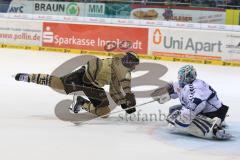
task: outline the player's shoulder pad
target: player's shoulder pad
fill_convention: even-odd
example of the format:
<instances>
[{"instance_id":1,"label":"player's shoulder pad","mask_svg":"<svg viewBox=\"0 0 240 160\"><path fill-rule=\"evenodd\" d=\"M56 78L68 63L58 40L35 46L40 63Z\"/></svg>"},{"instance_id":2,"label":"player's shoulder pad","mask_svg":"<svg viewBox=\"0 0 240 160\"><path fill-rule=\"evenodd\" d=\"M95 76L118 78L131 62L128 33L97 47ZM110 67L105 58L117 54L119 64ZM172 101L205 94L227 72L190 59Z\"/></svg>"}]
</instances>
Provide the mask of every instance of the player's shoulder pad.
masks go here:
<instances>
[{"instance_id":1,"label":"player's shoulder pad","mask_svg":"<svg viewBox=\"0 0 240 160\"><path fill-rule=\"evenodd\" d=\"M197 79L192 83L193 84L189 86L191 90L191 86L192 87L197 90L199 89L200 90L208 88L209 86L207 83L202 80Z\"/></svg>"}]
</instances>

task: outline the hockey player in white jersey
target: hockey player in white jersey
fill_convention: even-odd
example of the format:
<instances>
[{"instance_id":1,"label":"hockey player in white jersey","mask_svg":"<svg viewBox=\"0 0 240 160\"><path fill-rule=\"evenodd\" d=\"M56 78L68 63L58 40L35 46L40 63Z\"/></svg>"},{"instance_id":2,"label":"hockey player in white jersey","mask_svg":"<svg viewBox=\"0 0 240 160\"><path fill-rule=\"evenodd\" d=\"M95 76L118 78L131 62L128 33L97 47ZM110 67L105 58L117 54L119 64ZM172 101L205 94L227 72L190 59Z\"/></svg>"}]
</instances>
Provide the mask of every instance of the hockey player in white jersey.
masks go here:
<instances>
[{"instance_id":1,"label":"hockey player in white jersey","mask_svg":"<svg viewBox=\"0 0 240 160\"><path fill-rule=\"evenodd\" d=\"M231 135L224 130L222 123L225 119L228 109L219 99L216 92L212 87L202 80L196 79L197 75L195 68L191 65L185 65L179 69L178 74L178 82L172 83L168 83L167 87L161 88L156 90L152 95L155 100L158 100L159 103L164 103L171 99L179 98L181 105L173 106L169 108L169 114L166 119L169 124L173 127L175 131L187 133L198 137L212 139L230 139Z\"/></svg>"}]
</instances>

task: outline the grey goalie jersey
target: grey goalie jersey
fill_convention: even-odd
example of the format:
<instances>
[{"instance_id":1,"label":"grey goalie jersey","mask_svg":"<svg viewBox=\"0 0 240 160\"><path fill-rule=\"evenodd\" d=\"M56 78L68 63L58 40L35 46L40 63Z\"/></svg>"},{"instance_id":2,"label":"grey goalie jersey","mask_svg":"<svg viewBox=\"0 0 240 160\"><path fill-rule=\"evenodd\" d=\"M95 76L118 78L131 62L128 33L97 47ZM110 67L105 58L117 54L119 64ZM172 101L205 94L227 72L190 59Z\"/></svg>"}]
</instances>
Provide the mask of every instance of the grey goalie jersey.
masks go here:
<instances>
[{"instance_id":1,"label":"grey goalie jersey","mask_svg":"<svg viewBox=\"0 0 240 160\"><path fill-rule=\"evenodd\" d=\"M193 83L185 85L183 88L180 88L178 82L174 83L173 84L174 93L170 95L172 99L179 98L181 103L184 108L191 110L192 114L192 115L196 115L200 113L204 113L213 112L220 108L222 105L221 101L218 99L216 91L209 85L203 81L198 79L195 79Z\"/></svg>"}]
</instances>

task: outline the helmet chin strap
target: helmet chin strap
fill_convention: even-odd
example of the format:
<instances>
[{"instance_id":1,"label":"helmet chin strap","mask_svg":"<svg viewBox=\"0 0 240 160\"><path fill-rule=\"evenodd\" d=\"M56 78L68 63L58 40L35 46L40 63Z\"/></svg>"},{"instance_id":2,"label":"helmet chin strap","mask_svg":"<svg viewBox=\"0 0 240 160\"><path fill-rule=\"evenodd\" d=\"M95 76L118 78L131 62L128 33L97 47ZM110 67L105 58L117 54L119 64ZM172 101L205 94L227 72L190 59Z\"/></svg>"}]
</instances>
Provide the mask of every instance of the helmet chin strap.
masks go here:
<instances>
[{"instance_id":1,"label":"helmet chin strap","mask_svg":"<svg viewBox=\"0 0 240 160\"><path fill-rule=\"evenodd\" d=\"M189 83L185 82L178 81L180 87L183 88L184 88L185 85L193 83L195 80L194 80L190 82Z\"/></svg>"},{"instance_id":2,"label":"helmet chin strap","mask_svg":"<svg viewBox=\"0 0 240 160\"><path fill-rule=\"evenodd\" d=\"M131 70L129 71L133 71L136 67L134 66L128 69Z\"/></svg>"},{"instance_id":3,"label":"helmet chin strap","mask_svg":"<svg viewBox=\"0 0 240 160\"><path fill-rule=\"evenodd\" d=\"M133 71L136 67L136 65L131 65L133 66L127 65L122 64L125 65L123 66L129 69L131 71Z\"/></svg>"},{"instance_id":4,"label":"helmet chin strap","mask_svg":"<svg viewBox=\"0 0 240 160\"><path fill-rule=\"evenodd\" d=\"M183 87L187 84L186 83L178 81L180 87L183 88L185 88Z\"/></svg>"}]
</instances>

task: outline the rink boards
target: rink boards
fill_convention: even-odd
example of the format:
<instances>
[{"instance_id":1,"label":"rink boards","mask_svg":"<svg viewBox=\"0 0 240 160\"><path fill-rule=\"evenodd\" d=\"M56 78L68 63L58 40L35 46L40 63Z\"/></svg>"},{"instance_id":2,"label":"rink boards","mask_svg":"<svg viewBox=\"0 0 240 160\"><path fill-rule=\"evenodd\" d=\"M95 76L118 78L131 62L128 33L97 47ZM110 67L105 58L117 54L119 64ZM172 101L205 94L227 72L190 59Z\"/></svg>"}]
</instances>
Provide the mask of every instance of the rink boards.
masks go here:
<instances>
[{"instance_id":1,"label":"rink boards","mask_svg":"<svg viewBox=\"0 0 240 160\"><path fill-rule=\"evenodd\" d=\"M217 26L205 24L201 24L200 29L197 24L175 23L174 26L172 21L169 26L164 22L158 25L154 24L136 25L131 21L131 25L124 22L126 24L111 24L103 22L104 23L82 22L80 23L74 22L53 21L13 19L7 19L3 18L0 22L0 48L13 48L31 50L38 50L80 54L89 54L110 56L110 55L131 50L137 52L141 58L157 60L161 60L196 63L217 65L230 66L240 66L240 30L238 26L227 26L225 25Z\"/></svg>"}]
</instances>

